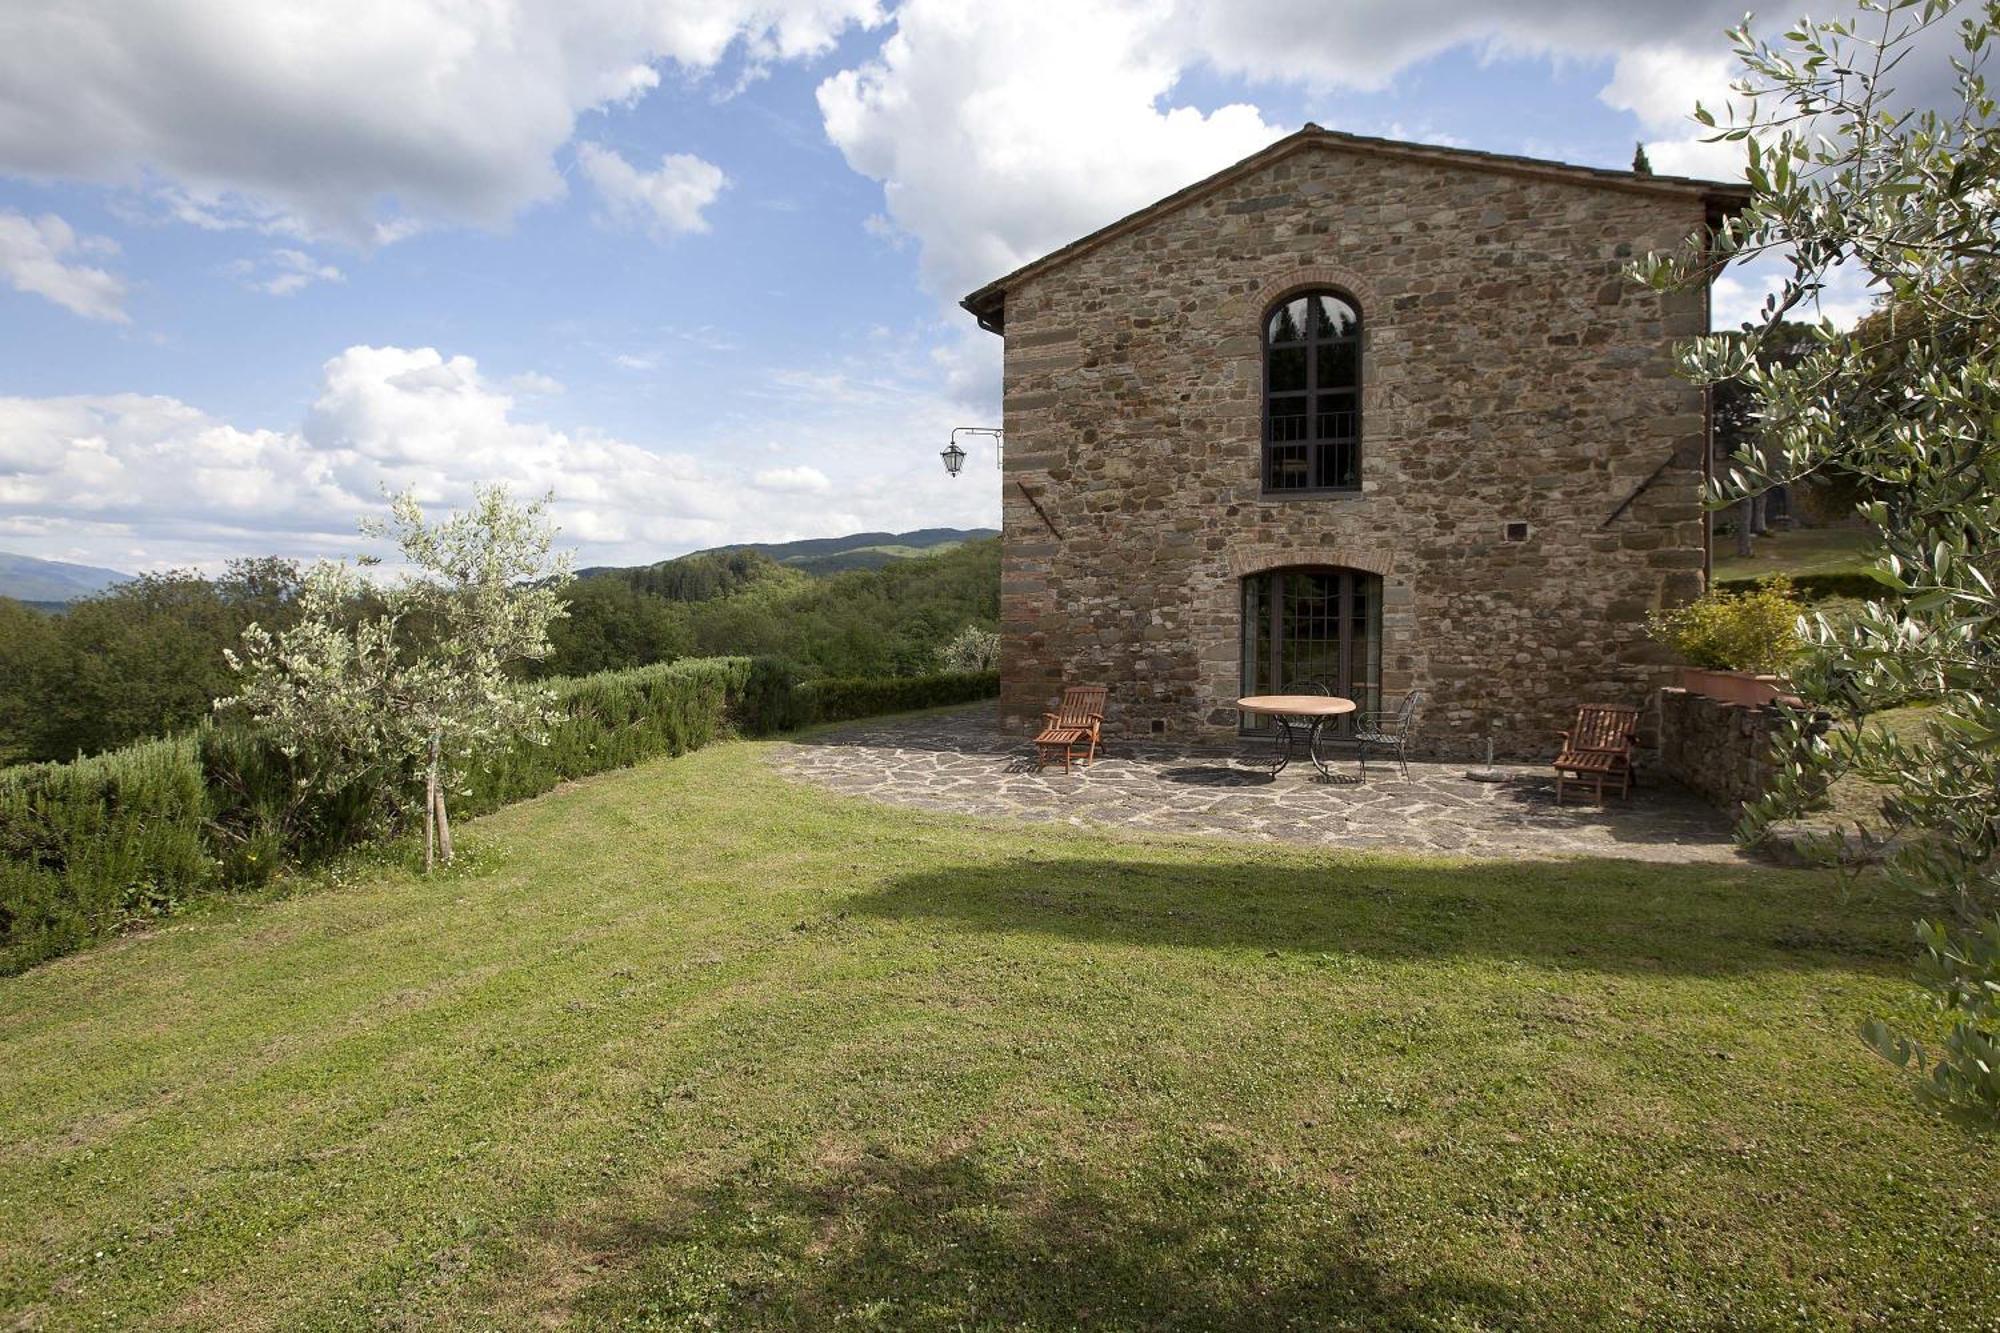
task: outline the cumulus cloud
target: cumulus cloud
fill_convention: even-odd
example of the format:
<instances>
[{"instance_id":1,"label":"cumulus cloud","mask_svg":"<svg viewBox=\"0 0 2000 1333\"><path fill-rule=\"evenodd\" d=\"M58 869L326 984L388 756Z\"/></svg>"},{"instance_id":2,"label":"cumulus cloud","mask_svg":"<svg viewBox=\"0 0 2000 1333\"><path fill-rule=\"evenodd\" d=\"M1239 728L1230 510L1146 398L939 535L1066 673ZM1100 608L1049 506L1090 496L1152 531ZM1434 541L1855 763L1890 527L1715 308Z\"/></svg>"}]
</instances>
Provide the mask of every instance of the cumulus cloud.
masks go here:
<instances>
[{"instance_id":1,"label":"cumulus cloud","mask_svg":"<svg viewBox=\"0 0 2000 1333\"><path fill-rule=\"evenodd\" d=\"M919 239L925 276L940 294L957 294L1260 148L1285 132L1245 104L1209 111L1163 105L1186 64L1186 53L1168 43L1170 13L1159 6L1088 0L1059 5L991 5L978 0L908 0L896 13L896 29L874 60L826 79L817 94L827 132L854 169L883 183L889 221Z\"/></svg>"},{"instance_id":2,"label":"cumulus cloud","mask_svg":"<svg viewBox=\"0 0 2000 1333\"><path fill-rule=\"evenodd\" d=\"M721 168L693 154L665 154L656 170L643 171L629 164L617 151L587 141L577 147L579 166L602 200L605 218L619 225L636 227L658 236L705 231L709 228L702 212L717 199L728 181Z\"/></svg>"},{"instance_id":3,"label":"cumulus cloud","mask_svg":"<svg viewBox=\"0 0 2000 1333\"><path fill-rule=\"evenodd\" d=\"M1711 325L1716 329L1730 329L1759 320L1765 300L1778 289L1790 268L1781 256L1769 256L1739 265L1718 276L1711 286ZM1793 313L1793 318L1804 320L1825 319L1840 328L1851 328L1875 306L1879 293L1868 286L1865 277L1850 265L1831 270L1824 289Z\"/></svg>"},{"instance_id":4,"label":"cumulus cloud","mask_svg":"<svg viewBox=\"0 0 2000 1333\"><path fill-rule=\"evenodd\" d=\"M101 268L80 262L78 258L116 254L117 244L103 237L79 237L68 223L52 213L34 219L12 210L0 211L0 270L15 289L45 298L82 317L118 323L130 322L122 306L126 286L120 278Z\"/></svg>"},{"instance_id":5,"label":"cumulus cloud","mask_svg":"<svg viewBox=\"0 0 2000 1333\"><path fill-rule=\"evenodd\" d=\"M238 260L230 266L231 273L247 287L274 296L289 296L316 282L344 282L344 275L338 267L318 260L298 249L277 248L258 258Z\"/></svg>"},{"instance_id":6,"label":"cumulus cloud","mask_svg":"<svg viewBox=\"0 0 2000 1333\"><path fill-rule=\"evenodd\" d=\"M1183 92L1189 75L1210 69L1261 86L1380 89L1414 63L1468 45L1495 55L1609 59L1613 70L1600 95L1606 105L1634 116L1656 171L1740 180L1741 146L1708 144L1690 116L1697 99L1717 110L1728 102L1733 65L1721 32L1742 17L1742 0L1519 0L1505 5L1454 0L1236 0L1074 0L1062 5L1003 5L980 0L905 0L876 56L824 80L817 93L826 131L854 169L882 183L886 212L866 225L876 235L910 234L920 246L925 277L939 296L951 298L1235 160L1298 126L1270 124L1254 105L1199 108ZM1951 72L1940 58L1898 70L1909 104L1934 102ZM1520 150L1520 145L1497 141L1472 146ZM1925 40L1939 46L1950 37L1942 28Z\"/></svg>"},{"instance_id":7,"label":"cumulus cloud","mask_svg":"<svg viewBox=\"0 0 2000 1333\"><path fill-rule=\"evenodd\" d=\"M1742 0L1520 0L1504 5L1456 0L1246 0L1073 0L1060 6L993 4L983 0L905 0L873 58L824 79L817 94L826 132L854 170L881 183L885 208L863 224L871 236L915 242L926 286L946 301L1236 160L1298 126L1272 124L1255 105L1198 106L1188 91L1205 70L1243 79L1255 95L1270 87L1380 90L1413 65L1451 49L1471 47L1496 56L1610 61L1600 101L1633 117L1656 172L1724 180L1742 179L1742 145L1709 143L1690 115L1697 101L1725 115L1736 66L1721 33L1742 17ZM997 348L961 329L936 352L954 396L989 406L997 396ZM1949 25L1939 25L1895 76L1903 106L1940 105L1949 90ZM1732 319L1761 302L1768 270L1738 272L1717 294L1718 313ZM1823 294L1821 310L1845 324L1867 307L1868 295L1850 283ZM1502 138L1468 146L1534 153L1536 148Z\"/></svg>"},{"instance_id":8,"label":"cumulus cloud","mask_svg":"<svg viewBox=\"0 0 2000 1333\"><path fill-rule=\"evenodd\" d=\"M710 0L702 4L641 4L626 0L362 0L333 6L318 0L274 0L222 7L202 0L129 0L112 6L78 6L65 0L14 0L0 10L0 172L30 177L159 186L165 206L190 220L379 244L424 219L493 225L563 189L552 157L572 137L579 114L640 97L660 82L660 64L707 72L734 53L748 67L825 52L849 27L881 22L878 0Z\"/></svg>"},{"instance_id":9,"label":"cumulus cloud","mask_svg":"<svg viewBox=\"0 0 2000 1333\"><path fill-rule=\"evenodd\" d=\"M412 489L426 505L462 506L481 482L506 482L520 495L554 494L556 520L592 563L649 561L699 546L949 522L990 523L995 506L992 491L951 485L916 442L945 436L952 409L914 387L867 402L825 405L809 392L780 398L764 419L729 422L711 439L689 439L670 451L524 417L510 388L486 379L473 359L430 349L356 346L326 361L317 394L298 425L284 428L241 427L174 398L127 393L44 398L0 397L0 548L100 556L100 562L133 568L216 563L233 556L271 552L307 556L352 551L358 518L380 510L383 492ZM840 481L818 466L781 461L807 440ZM811 507L772 505L773 494L814 496Z\"/></svg>"},{"instance_id":10,"label":"cumulus cloud","mask_svg":"<svg viewBox=\"0 0 2000 1333\"><path fill-rule=\"evenodd\" d=\"M801 465L760 470L754 475L753 484L762 490L793 494L823 494L832 490L832 483L824 473L812 466Z\"/></svg>"}]
</instances>

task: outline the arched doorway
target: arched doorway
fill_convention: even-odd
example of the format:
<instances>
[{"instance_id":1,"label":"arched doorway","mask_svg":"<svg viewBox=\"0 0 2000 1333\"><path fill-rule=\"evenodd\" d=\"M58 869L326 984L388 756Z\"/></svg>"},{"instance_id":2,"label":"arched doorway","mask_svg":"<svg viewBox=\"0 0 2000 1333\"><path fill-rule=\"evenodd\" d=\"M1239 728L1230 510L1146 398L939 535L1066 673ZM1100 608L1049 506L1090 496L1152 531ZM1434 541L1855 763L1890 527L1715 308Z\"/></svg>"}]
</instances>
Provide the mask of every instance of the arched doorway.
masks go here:
<instances>
[{"instance_id":1,"label":"arched doorway","mask_svg":"<svg viewBox=\"0 0 2000 1333\"><path fill-rule=\"evenodd\" d=\"M1379 707L1381 660L1381 577L1361 570L1320 566L1294 566L1258 572L1242 578L1242 694L1276 694L1288 688L1317 684L1330 693L1354 699L1363 711ZM1244 717L1244 730L1261 732L1271 724L1262 719Z\"/></svg>"}]
</instances>

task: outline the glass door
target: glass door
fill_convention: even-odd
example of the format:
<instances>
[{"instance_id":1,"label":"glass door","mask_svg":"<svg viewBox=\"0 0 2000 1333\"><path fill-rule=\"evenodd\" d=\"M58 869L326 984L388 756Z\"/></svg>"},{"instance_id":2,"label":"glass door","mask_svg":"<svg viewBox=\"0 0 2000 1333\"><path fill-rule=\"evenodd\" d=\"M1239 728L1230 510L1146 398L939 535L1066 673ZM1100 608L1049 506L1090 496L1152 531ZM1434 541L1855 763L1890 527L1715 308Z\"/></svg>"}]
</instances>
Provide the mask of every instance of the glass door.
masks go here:
<instances>
[{"instance_id":1,"label":"glass door","mask_svg":"<svg viewBox=\"0 0 2000 1333\"><path fill-rule=\"evenodd\" d=\"M1270 571L1243 579L1243 693L1247 695L1290 692L1325 693L1350 698L1364 711L1379 707L1380 641L1380 578L1360 571L1331 568L1302 567ZM1266 719L1246 716L1242 719L1244 731L1264 732L1274 725ZM1343 718L1334 735L1351 732L1351 720Z\"/></svg>"}]
</instances>

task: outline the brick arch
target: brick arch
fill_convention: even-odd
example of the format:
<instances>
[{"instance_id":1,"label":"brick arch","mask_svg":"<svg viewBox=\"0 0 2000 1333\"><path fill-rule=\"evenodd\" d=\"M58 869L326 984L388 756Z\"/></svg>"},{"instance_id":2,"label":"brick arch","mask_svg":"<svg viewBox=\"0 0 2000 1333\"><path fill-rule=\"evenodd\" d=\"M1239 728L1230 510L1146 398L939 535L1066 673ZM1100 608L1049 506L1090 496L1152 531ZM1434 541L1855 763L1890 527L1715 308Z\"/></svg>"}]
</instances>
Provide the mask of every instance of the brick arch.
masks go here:
<instances>
[{"instance_id":1,"label":"brick arch","mask_svg":"<svg viewBox=\"0 0 2000 1333\"><path fill-rule=\"evenodd\" d=\"M1371 284L1359 274L1344 268L1323 265L1300 268L1275 277L1253 295L1240 298L1229 311L1233 318L1253 323L1285 297L1306 289L1333 288L1351 295L1360 307L1364 335L1380 315L1380 301Z\"/></svg>"},{"instance_id":2,"label":"brick arch","mask_svg":"<svg viewBox=\"0 0 2000 1333\"><path fill-rule=\"evenodd\" d=\"M1232 575L1238 579L1275 569L1302 566L1319 566L1348 568L1387 577L1394 573L1393 553L1382 549L1343 543L1333 543L1321 546L1249 546L1236 548L1230 552L1229 561Z\"/></svg>"}]
</instances>

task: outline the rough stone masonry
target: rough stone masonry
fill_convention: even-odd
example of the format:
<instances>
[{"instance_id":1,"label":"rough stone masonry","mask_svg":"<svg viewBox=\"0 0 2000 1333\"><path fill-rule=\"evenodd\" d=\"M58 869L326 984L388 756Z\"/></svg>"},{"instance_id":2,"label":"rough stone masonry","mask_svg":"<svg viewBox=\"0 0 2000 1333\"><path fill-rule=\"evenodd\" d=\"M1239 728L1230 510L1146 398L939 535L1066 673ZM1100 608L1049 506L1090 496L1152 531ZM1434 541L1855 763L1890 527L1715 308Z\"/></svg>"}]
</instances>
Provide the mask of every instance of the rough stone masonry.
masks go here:
<instances>
[{"instance_id":1,"label":"rough stone masonry","mask_svg":"<svg viewBox=\"0 0 2000 1333\"><path fill-rule=\"evenodd\" d=\"M1005 338L1001 707L1007 725L1029 727L1070 682L1108 684L1110 733L1229 735L1242 685L1242 579L1273 568L1327 565L1380 575L1382 693L1389 704L1411 687L1428 692L1421 746L1436 754L1475 754L1491 735L1502 755L1545 756L1582 701L1644 704L1672 673L1643 628L1647 611L1698 595L1705 579L1707 525L1698 499L1708 427L1702 394L1673 374L1672 345L1707 328L1706 292L1657 296L1622 275L1634 255L1677 246L1741 200L1735 187L1355 138L1309 127L1248 160L983 288L964 304ZM1362 478L1358 493L1266 495L1261 464L1265 317L1281 299L1315 288L1340 292L1362 315Z\"/></svg>"}]
</instances>

